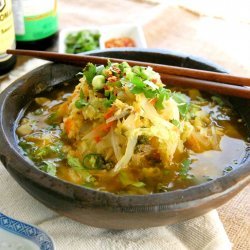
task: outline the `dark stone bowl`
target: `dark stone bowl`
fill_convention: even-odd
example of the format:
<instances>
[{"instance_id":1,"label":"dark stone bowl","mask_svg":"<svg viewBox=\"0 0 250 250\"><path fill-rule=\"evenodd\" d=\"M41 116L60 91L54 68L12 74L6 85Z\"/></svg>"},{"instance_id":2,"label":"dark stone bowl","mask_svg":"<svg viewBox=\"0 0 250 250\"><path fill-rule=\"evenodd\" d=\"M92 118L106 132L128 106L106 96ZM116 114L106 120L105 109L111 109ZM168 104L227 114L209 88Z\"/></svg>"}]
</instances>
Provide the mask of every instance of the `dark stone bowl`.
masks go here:
<instances>
[{"instance_id":1,"label":"dark stone bowl","mask_svg":"<svg viewBox=\"0 0 250 250\"><path fill-rule=\"evenodd\" d=\"M61 64L46 64L34 70L17 80L2 93L0 97L0 151L1 159L7 170L20 185L30 194L45 205L59 213L86 224L97 227L117 229L142 228L175 223L201 215L223 204L235 195L250 182L250 159L248 151L239 168L222 177L206 183L185 189L164 193L137 196L133 195L121 196L110 193L93 190L72 184L53 177L37 169L32 162L23 156L18 147L15 136L16 121L20 112L29 101L37 94L49 87L73 78L82 68ZM152 50L106 50L92 53L96 55L115 57L167 64L214 71L223 71L223 69L205 60L173 52ZM240 112L245 121L250 125L250 105L248 101L237 98L229 98L232 104L236 110Z\"/></svg>"}]
</instances>

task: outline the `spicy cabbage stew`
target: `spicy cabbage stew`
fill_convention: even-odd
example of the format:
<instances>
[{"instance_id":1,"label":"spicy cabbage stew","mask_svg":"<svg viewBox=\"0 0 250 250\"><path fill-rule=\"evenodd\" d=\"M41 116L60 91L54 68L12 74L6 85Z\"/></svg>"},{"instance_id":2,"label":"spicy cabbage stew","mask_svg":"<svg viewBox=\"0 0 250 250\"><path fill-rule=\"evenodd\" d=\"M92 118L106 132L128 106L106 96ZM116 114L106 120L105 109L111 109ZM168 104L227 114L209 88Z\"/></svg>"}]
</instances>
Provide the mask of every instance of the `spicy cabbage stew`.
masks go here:
<instances>
[{"instance_id":1,"label":"spicy cabbage stew","mask_svg":"<svg viewBox=\"0 0 250 250\"><path fill-rule=\"evenodd\" d=\"M247 144L246 127L242 120L221 97L208 95L194 89L165 88L158 73L154 72L151 67L130 66L125 62L120 64L108 62L107 66L96 66L89 63L80 74L79 85L67 84L61 85L43 96L36 97L24 114L17 127L18 142L24 154L32 160L39 169L59 178L72 183L95 189L120 194L144 194L170 191L187 187L211 180L236 168L238 164L237 160L243 157Z\"/></svg>"}]
</instances>

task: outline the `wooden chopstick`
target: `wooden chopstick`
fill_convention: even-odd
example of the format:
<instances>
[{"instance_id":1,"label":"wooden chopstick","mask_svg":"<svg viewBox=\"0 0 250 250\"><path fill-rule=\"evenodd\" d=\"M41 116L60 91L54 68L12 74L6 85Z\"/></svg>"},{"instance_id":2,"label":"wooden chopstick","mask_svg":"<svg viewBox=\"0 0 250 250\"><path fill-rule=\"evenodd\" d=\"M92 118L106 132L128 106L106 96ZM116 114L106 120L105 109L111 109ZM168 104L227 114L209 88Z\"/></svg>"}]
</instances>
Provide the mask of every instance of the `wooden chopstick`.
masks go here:
<instances>
[{"instance_id":1,"label":"wooden chopstick","mask_svg":"<svg viewBox=\"0 0 250 250\"><path fill-rule=\"evenodd\" d=\"M250 89L242 86L250 86L250 78L243 77L237 76L221 73L178 67L145 62L123 59L101 57L97 56L85 55L61 54L60 53L39 51L19 50L7 50L7 53L17 55L30 56L51 61L81 66L85 66L89 62L96 64L106 64L108 58L113 62L117 62L119 63L125 61L129 63L132 66L138 65L143 66L149 66L153 68L156 72L160 73L163 81L167 81L172 84L175 84L179 86L192 87L203 90L217 92L223 94L242 97L246 98L250 98ZM234 85L240 85L238 86L232 86Z\"/></svg>"},{"instance_id":2,"label":"wooden chopstick","mask_svg":"<svg viewBox=\"0 0 250 250\"><path fill-rule=\"evenodd\" d=\"M198 79L213 81L231 84L243 86L250 86L250 78L241 77L227 74L208 71L180 67L164 65L152 63L129 60L125 60L132 66L137 65L145 66L149 66L153 68L156 72L161 73L172 75L186 76L187 77ZM7 50L7 54L11 54L29 56L52 61L57 62L68 63L81 66L85 63L92 62L98 64L106 64L107 58L105 57L94 56L86 55L60 54L61 53L39 51L19 50ZM119 62L119 63L124 61L124 59L109 58L112 62Z\"/></svg>"},{"instance_id":3,"label":"wooden chopstick","mask_svg":"<svg viewBox=\"0 0 250 250\"><path fill-rule=\"evenodd\" d=\"M249 99L250 97L250 88L246 88L237 86L236 85L224 84L217 82L210 81L191 78L189 78L181 76L169 75L165 74L161 74L161 79L164 84L165 82L169 85L174 85L182 87L193 88L194 88L205 91L210 91L221 94L225 95L241 97Z\"/></svg>"}]
</instances>

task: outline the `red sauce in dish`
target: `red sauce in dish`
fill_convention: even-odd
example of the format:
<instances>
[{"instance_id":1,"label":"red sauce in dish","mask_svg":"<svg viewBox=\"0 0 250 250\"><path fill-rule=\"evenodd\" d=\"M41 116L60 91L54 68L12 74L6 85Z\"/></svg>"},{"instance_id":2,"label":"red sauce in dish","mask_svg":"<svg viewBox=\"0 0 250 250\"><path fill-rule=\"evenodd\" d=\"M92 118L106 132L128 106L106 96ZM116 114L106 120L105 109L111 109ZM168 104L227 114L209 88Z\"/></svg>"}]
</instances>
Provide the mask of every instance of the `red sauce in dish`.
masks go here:
<instances>
[{"instance_id":1,"label":"red sauce in dish","mask_svg":"<svg viewBox=\"0 0 250 250\"><path fill-rule=\"evenodd\" d=\"M123 47L136 47L135 41L131 38L127 37L122 37L118 38L112 38L105 42L105 46L106 48Z\"/></svg>"}]
</instances>

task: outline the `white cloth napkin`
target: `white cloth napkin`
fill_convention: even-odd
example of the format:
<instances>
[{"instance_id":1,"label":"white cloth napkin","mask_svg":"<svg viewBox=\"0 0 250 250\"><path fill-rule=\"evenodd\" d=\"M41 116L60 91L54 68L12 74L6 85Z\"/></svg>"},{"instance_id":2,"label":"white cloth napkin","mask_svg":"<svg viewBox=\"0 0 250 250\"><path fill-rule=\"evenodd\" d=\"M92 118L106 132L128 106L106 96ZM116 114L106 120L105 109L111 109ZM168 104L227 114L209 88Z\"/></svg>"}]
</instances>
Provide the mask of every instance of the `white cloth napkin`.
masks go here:
<instances>
[{"instance_id":1,"label":"white cloth napkin","mask_svg":"<svg viewBox=\"0 0 250 250\"><path fill-rule=\"evenodd\" d=\"M96 228L79 223L65 217L59 215L38 202L22 189L7 172L0 162L0 211L5 214L28 223L33 224L41 228L53 238L57 250L76 250L80 249L99 250L110 250L114 249L124 250L143 250L162 249L185 250L189 249L196 250L206 249L207 250L217 250L231 249L231 245L216 211L214 210L204 215L188 221L173 225L145 229L129 230L111 230Z\"/></svg>"},{"instance_id":2,"label":"white cloth napkin","mask_svg":"<svg viewBox=\"0 0 250 250\"><path fill-rule=\"evenodd\" d=\"M110 250L114 249L124 250L147 250L158 249L185 250L189 249L194 250L199 250L203 249L210 250L217 250L231 249L231 244L227 236L216 210L214 210L207 214L188 221L173 225L145 229L129 230L109 230L97 228L81 224L65 217L59 215L38 202L22 189L7 172L0 161L0 211L7 215L39 227L49 234L54 240L57 250L76 250L80 249L95 250ZM8 77L1 81L0 88L0 92L10 84L13 80L34 68L46 62L42 60L33 59L23 63L13 71Z\"/></svg>"}]
</instances>

